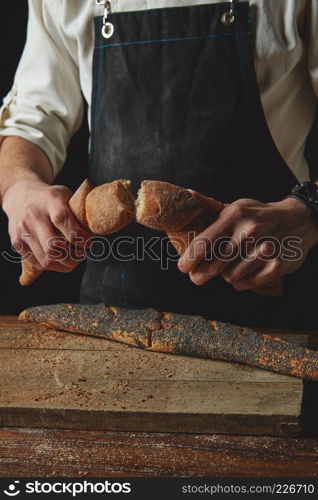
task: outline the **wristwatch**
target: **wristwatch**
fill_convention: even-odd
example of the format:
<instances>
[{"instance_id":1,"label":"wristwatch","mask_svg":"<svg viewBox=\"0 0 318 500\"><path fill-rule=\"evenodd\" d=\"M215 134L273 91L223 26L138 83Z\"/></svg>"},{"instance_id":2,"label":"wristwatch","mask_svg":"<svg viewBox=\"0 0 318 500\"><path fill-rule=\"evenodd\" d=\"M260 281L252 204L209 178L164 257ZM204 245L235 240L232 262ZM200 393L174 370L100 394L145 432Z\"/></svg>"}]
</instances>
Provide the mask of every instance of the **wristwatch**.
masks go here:
<instances>
[{"instance_id":1,"label":"wristwatch","mask_svg":"<svg viewBox=\"0 0 318 500\"><path fill-rule=\"evenodd\" d=\"M291 192L286 198L293 198L297 199L303 203L310 208L313 216L318 224L318 187L313 181L308 181L297 185L293 188Z\"/></svg>"}]
</instances>

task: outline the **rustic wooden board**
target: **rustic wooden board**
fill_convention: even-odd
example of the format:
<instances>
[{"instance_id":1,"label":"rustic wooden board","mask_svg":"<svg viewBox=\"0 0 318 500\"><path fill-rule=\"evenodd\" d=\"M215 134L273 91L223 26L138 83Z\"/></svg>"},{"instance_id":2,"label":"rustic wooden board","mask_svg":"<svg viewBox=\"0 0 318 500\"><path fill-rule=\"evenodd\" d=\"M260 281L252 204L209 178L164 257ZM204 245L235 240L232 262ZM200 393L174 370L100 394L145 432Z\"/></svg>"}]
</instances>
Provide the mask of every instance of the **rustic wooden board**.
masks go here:
<instances>
[{"instance_id":1,"label":"rustic wooden board","mask_svg":"<svg viewBox=\"0 0 318 500\"><path fill-rule=\"evenodd\" d=\"M26 429L6 428L0 430L0 477L147 477L249 477L318 477L318 439L308 439L250 436L228 436L197 434L177 434L89 431L42 429Z\"/></svg>"},{"instance_id":2,"label":"rustic wooden board","mask_svg":"<svg viewBox=\"0 0 318 500\"><path fill-rule=\"evenodd\" d=\"M237 364L149 352L106 340L56 331L29 324L19 324L15 318L4 317L0 321L0 358L1 374L0 418L1 426L42 427L110 430L250 434L292 435L301 433L301 412L303 393L303 382L296 379ZM296 335L291 340L303 343L305 337Z\"/></svg>"}]
</instances>

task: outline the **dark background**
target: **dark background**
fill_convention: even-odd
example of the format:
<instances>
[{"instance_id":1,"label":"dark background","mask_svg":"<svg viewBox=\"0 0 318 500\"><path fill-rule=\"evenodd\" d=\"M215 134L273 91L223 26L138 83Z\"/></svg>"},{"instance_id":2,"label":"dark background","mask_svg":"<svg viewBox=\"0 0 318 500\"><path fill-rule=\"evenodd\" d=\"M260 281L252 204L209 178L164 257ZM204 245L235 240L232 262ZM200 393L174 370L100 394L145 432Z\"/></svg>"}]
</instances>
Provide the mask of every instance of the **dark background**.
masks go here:
<instances>
[{"instance_id":1,"label":"dark background","mask_svg":"<svg viewBox=\"0 0 318 500\"><path fill-rule=\"evenodd\" d=\"M45 273L33 284L29 287L21 287L18 282L21 266L17 264L9 263L0 254L0 314L16 314L26 307L37 304L64 302L78 302L80 282L84 266L83 263L74 271L68 275L50 272ZM1 49L0 66L0 101L11 88L16 68L24 46L28 13L27 0L11 0L1 5L0 20L0 45ZM63 170L56 180L56 183L67 185L74 191L86 176L87 165L88 137L87 123L85 122L70 144L68 158ZM7 218L1 209L0 218L0 253L6 250L12 252L7 230Z\"/></svg>"},{"instance_id":2,"label":"dark background","mask_svg":"<svg viewBox=\"0 0 318 500\"><path fill-rule=\"evenodd\" d=\"M80 281L83 270L84 263L70 274L46 273L39 278L34 284L27 288L19 287L18 280L20 272L20 265L8 263L0 254L0 314L14 314L31 305L38 304L62 302L78 302ZM0 101L11 88L16 67L20 57L25 41L27 18L27 0L11 0L6 2L2 2L0 14L0 45L1 49L0 66ZM67 161L63 171L56 180L57 183L64 184L75 190L86 176L87 162L88 136L87 125L86 122L71 142ZM308 142L307 157L312 168L318 171L318 119ZM7 219L1 210L0 217L0 252L10 251L10 243L7 232Z\"/></svg>"}]
</instances>

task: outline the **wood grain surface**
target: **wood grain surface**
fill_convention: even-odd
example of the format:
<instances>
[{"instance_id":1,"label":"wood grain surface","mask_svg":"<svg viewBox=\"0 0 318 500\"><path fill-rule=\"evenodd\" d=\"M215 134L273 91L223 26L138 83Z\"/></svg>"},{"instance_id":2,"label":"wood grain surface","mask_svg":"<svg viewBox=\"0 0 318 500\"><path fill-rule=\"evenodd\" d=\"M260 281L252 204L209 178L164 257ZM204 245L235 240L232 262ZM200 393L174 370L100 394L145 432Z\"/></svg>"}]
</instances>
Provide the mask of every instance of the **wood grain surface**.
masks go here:
<instances>
[{"instance_id":1,"label":"wood grain surface","mask_svg":"<svg viewBox=\"0 0 318 500\"><path fill-rule=\"evenodd\" d=\"M43 429L0 429L0 477L55 477L136 477L141 476L200 477L318 477L318 439L299 439L291 438L228 436L197 434L176 434L85 431Z\"/></svg>"},{"instance_id":2,"label":"wood grain surface","mask_svg":"<svg viewBox=\"0 0 318 500\"><path fill-rule=\"evenodd\" d=\"M15 317L3 317L0 321L0 361L2 369L1 379L0 412L1 426L107 430L271 435L293 435L301 433L301 419L303 396L303 385L300 380L237 364L149 352L102 339L51 330L37 325L18 323ZM292 336L293 341L303 343L306 338L298 335Z\"/></svg>"}]
</instances>

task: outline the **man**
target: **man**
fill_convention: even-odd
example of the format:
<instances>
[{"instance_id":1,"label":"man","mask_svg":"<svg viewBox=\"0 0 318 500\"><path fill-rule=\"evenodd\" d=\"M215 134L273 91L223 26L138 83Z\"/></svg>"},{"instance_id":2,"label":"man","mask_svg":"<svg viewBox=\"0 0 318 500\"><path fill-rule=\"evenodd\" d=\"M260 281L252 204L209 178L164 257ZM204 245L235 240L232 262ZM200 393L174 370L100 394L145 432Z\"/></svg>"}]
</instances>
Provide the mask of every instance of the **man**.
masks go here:
<instances>
[{"instance_id":1,"label":"man","mask_svg":"<svg viewBox=\"0 0 318 500\"><path fill-rule=\"evenodd\" d=\"M162 310L177 310L240 323L277 326L314 327L317 290L314 247L318 240L316 208L317 190L313 184L302 186L298 194L288 197L295 184L310 180L309 168L304 158L305 141L314 119L318 89L318 4L316 0L262 0L219 2L203 0L114 0L110 2L79 0L30 0L28 38L12 90L5 100L1 115L0 189L3 207L8 216L10 238L22 257L32 251L34 263L45 269L65 272L74 265L71 258L58 262L50 256L48 241L59 234L70 240L70 234L88 238L69 210L67 202L71 194L66 187L51 185L65 158L67 144L80 125L83 117L83 95L88 104L91 132L89 178L96 185L119 178L131 179L135 190L143 179L163 180L193 189L208 207L210 195L229 204L216 223L210 226L182 256L177 266L173 263L163 270L162 262L170 251L157 242L151 250L160 250L160 258L118 258L131 252L127 236L137 240L140 235L147 250L152 242L153 232L134 223L121 233L128 248L100 263L89 259L83 281L81 299L85 303L103 302L131 307L156 307ZM221 254L225 257L233 251L233 242L239 251L235 259L220 258L206 259L206 241L210 246L221 237L232 238ZM250 290L284 276L285 291L282 297L261 297ZM272 254L272 244L264 239L273 238L282 250L288 237L299 243L293 259L287 258L284 252Z\"/></svg>"}]
</instances>

